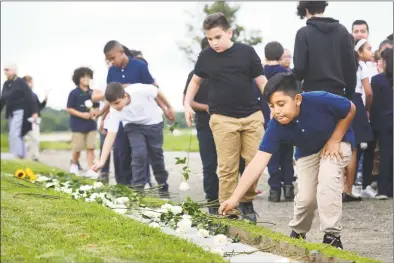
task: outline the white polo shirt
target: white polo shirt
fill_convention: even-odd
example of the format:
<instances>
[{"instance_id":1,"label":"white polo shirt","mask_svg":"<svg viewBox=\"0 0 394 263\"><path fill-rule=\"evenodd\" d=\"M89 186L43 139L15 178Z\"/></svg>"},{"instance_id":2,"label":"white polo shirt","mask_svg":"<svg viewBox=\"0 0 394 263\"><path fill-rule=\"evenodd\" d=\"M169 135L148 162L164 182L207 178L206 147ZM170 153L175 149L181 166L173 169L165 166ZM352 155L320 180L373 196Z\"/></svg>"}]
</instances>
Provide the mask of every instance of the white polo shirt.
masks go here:
<instances>
[{"instance_id":1,"label":"white polo shirt","mask_svg":"<svg viewBox=\"0 0 394 263\"><path fill-rule=\"evenodd\" d=\"M157 124L163 121L162 113L158 105L155 100L158 93L158 89L154 85L137 83L139 84L132 84L125 88L126 93L130 96L130 103L124 107L120 112L111 107L110 109L109 116L105 120L105 128L110 132L117 132L119 126L119 122L122 121L124 125L131 123L143 125L152 125Z\"/></svg>"}]
</instances>

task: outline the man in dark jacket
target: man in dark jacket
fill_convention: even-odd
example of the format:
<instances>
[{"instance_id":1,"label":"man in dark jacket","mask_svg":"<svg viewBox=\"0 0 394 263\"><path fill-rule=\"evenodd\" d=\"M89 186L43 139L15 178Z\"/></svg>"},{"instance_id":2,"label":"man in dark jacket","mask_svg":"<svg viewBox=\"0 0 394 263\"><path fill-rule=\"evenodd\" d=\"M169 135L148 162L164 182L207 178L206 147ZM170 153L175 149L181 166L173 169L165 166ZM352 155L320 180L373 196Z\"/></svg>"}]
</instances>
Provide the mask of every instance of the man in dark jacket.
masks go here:
<instances>
[{"instance_id":1,"label":"man in dark jacket","mask_svg":"<svg viewBox=\"0 0 394 263\"><path fill-rule=\"evenodd\" d=\"M323 16L326 6L328 5L326 1L300 1L296 11L300 19L307 18L306 26L299 29L296 35L293 60L294 64L294 72L299 80L303 82L303 91L322 91L322 90L346 97L350 99L355 90L356 82L356 68L354 50L354 42L353 38L348 32L346 28L342 25L337 20Z\"/></svg>"},{"instance_id":2,"label":"man in dark jacket","mask_svg":"<svg viewBox=\"0 0 394 263\"><path fill-rule=\"evenodd\" d=\"M25 158L25 146L23 137L31 128L31 123L26 119L32 117L32 122L36 123L38 119L38 113L36 101L35 101L31 90L25 81L16 75L16 66L13 64L9 64L4 67L4 72L7 78L3 86L0 102L0 111L6 105L6 118L8 118L9 134L9 142L10 152L16 157L21 158Z\"/></svg>"}]
</instances>

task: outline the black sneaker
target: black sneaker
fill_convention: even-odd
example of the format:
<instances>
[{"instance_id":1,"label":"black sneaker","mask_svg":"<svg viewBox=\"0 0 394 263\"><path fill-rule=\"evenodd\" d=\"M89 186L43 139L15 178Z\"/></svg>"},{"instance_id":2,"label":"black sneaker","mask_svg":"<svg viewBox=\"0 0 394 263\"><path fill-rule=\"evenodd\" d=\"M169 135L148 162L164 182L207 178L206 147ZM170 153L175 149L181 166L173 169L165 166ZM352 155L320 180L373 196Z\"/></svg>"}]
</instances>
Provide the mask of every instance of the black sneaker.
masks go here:
<instances>
[{"instance_id":1,"label":"black sneaker","mask_svg":"<svg viewBox=\"0 0 394 263\"><path fill-rule=\"evenodd\" d=\"M340 241L340 236L337 237L328 233L327 232L324 236L323 241L324 244L329 244L339 249L343 250L343 246L341 240Z\"/></svg>"},{"instance_id":2,"label":"black sneaker","mask_svg":"<svg viewBox=\"0 0 394 263\"><path fill-rule=\"evenodd\" d=\"M272 189L271 188L270 193L268 200L270 202L280 202L281 194L281 190Z\"/></svg>"},{"instance_id":3,"label":"black sneaker","mask_svg":"<svg viewBox=\"0 0 394 263\"><path fill-rule=\"evenodd\" d=\"M306 239L306 235L304 234L302 234L296 233L293 229L290 235L290 238L299 239Z\"/></svg>"},{"instance_id":4,"label":"black sneaker","mask_svg":"<svg viewBox=\"0 0 394 263\"><path fill-rule=\"evenodd\" d=\"M284 196L285 200L289 201L293 201L294 199L294 186L292 185L285 185L283 188L284 192Z\"/></svg>"},{"instance_id":5,"label":"black sneaker","mask_svg":"<svg viewBox=\"0 0 394 263\"><path fill-rule=\"evenodd\" d=\"M255 223L256 223L257 220L256 213L253 206L253 202L251 200L250 202L240 203L239 204L238 208L243 218Z\"/></svg>"},{"instance_id":6,"label":"black sneaker","mask_svg":"<svg viewBox=\"0 0 394 263\"><path fill-rule=\"evenodd\" d=\"M362 198L360 197L355 196L351 194L345 193L344 192L342 196L343 196L342 200L343 198L343 202L347 202L362 201Z\"/></svg>"},{"instance_id":7,"label":"black sneaker","mask_svg":"<svg viewBox=\"0 0 394 263\"><path fill-rule=\"evenodd\" d=\"M170 198L169 189L168 191L169 187L167 183L164 184L160 187L158 191L159 191L159 197L163 199L168 199Z\"/></svg>"}]
</instances>

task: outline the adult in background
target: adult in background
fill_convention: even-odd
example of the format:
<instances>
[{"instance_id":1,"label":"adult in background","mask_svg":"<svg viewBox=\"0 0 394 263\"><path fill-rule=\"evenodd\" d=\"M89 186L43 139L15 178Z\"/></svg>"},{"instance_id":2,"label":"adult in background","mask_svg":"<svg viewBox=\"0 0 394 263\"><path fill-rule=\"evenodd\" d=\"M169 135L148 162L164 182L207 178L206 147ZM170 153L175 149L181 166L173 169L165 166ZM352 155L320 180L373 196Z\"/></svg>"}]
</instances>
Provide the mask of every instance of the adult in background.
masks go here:
<instances>
[{"instance_id":1,"label":"adult in background","mask_svg":"<svg viewBox=\"0 0 394 263\"><path fill-rule=\"evenodd\" d=\"M36 123L32 123L32 128L26 135L27 143L28 155L31 156L32 160L37 162L39 161L39 157L40 135L40 123L38 122ZM32 89L32 92L33 98L37 106L38 114L39 118L41 116L40 113L45 107L47 103L48 98L48 94L46 92L46 95L43 101L41 103L37 95L33 90L33 79L31 76L27 75L23 77L23 78L31 89Z\"/></svg>"},{"instance_id":2,"label":"adult in background","mask_svg":"<svg viewBox=\"0 0 394 263\"><path fill-rule=\"evenodd\" d=\"M0 100L0 111L6 105L6 118L8 119L9 135L9 145L11 154L18 158L25 159L25 144L23 138L32 127L31 123L37 123L38 117L38 111L36 101L35 101L31 90L25 81L17 76L17 68L15 64L9 63L4 68L4 72L7 79L4 83ZM32 116L32 122L26 120Z\"/></svg>"},{"instance_id":3,"label":"adult in background","mask_svg":"<svg viewBox=\"0 0 394 263\"><path fill-rule=\"evenodd\" d=\"M291 70L290 65L291 67L292 56L291 51L288 49L284 49L284 52L281 60L280 61L280 65L288 71L290 72Z\"/></svg>"}]
</instances>

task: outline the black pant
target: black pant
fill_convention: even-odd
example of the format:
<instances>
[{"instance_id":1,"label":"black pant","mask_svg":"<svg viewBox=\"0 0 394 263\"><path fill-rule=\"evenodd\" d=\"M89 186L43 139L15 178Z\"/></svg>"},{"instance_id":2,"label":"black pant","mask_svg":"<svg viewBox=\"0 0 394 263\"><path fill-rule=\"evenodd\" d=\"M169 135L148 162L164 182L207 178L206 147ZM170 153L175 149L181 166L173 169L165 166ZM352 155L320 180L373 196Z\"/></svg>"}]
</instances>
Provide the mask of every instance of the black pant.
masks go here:
<instances>
[{"instance_id":1,"label":"black pant","mask_svg":"<svg viewBox=\"0 0 394 263\"><path fill-rule=\"evenodd\" d=\"M219 182L218 177L216 172L217 168L217 157L216 148L212 132L209 125L209 116L207 113L203 113L197 112L195 120L197 132L197 136L199 143L199 149L203 167L203 186L207 201L208 200L217 200L218 198Z\"/></svg>"},{"instance_id":2,"label":"black pant","mask_svg":"<svg viewBox=\"0 0 394 263\"><path fill-rule=\"evenodd\" d=\"M380 195L393 196L393 132L392 128L390 129L384 129L378 133L378 138L380 153L379 173L377 181L378 183L378 194Z\"/></svg>"},{"instance_id":3,"label":"black pant","mask_svg":"<svg viewBox=\"0 0 394 263\"><path fill-rule=\"evenodd\" d=\"M289 144L281 144L278 153L273 154L268 164L269 179L268 183L271 189L277 190L281 189L282 185L292 185L293 181L294 172L293 163L293 157L294 149L293 145Z\"/></svg>"},{"instance_id":4,"label":"black pant","mask_svg":"<svg viewBox=\"0 0 394 263\"><path fill-rule=\"evenodd\" d=\"M362 186L364 190L368 185L370 185L372 181L372 175L374 160L374 154L377 143L375 139L374 141L368 142L368 147L363 152L363 163L362 182ZM374 137L376 138L376 133L374 133Z\"/></svg>"}]
</instances>

